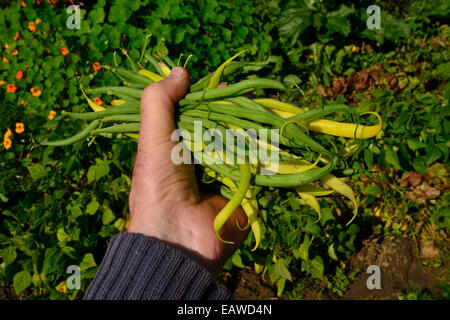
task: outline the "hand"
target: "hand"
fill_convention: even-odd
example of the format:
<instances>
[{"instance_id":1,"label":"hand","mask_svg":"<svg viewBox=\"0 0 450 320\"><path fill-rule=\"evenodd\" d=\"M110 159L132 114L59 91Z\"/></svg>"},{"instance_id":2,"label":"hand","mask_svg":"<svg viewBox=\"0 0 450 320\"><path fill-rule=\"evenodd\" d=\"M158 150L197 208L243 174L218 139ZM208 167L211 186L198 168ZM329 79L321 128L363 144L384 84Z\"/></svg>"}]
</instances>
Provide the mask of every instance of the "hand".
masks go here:
<instances>
[{"instance_id":1,"label":"hand","mask_svg":"<svg viewBox=\"0 0 450 320\"><path fill-rule=\"evenodd\" d=\"M223 239L235 242L234 246L222 243L217 237L213 227L213 222L216 215L226 204L227 200L219 195L200 192L194 172L194 166L189 164L175 165L171 159L171 150L178 142L171 141L170 136L175 129L174 120L174 104L184 96L189 86L189 76L187 71L180 67L175 67L168 78L147 87L143 93L141 103L141 122L136 162L134 169L129 200L131 217L127 232L140 233L162 241L181 250L207 268L210 272L218 272L226 261L242 243L246 239L248 231L240 231L236 225L236 218L241 226L247 225L247 218L242 209L238 208L224 226L220 234Z\"/></svg>"}]
</instances>

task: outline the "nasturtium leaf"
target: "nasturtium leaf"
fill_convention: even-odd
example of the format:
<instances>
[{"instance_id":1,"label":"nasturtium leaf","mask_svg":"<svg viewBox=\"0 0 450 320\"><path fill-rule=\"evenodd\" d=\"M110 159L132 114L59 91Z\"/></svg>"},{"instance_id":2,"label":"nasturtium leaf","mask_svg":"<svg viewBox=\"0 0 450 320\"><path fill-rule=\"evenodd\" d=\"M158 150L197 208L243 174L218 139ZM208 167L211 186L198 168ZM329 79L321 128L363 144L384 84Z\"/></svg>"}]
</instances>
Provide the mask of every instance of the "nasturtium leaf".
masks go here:
<instances>
[{"instance_id":1,"label":"nasturtium leaf","mask_svg":"<svg viewBox=\"0 0 450 320\"><path fill-rule=\"evenodd\" d=\"M16 293L18 295L31 285L31 282L32 278L29 272L24 270L19 272L14 275L13 280L13 286Z\"/></svg>"}]
</instances>

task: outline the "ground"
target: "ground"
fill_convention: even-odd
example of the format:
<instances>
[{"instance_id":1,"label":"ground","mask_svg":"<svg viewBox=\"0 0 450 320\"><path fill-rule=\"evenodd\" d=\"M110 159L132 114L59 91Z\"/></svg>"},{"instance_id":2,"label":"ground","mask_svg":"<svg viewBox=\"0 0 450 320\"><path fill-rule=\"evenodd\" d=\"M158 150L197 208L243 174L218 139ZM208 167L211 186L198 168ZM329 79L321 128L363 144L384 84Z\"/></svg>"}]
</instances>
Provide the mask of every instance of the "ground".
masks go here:
<instances>
[{"instance_id":1,"label":"ground","mask_svg":"<svg viewBox=\"0 0 450 320\"><path fill-rule=\"evenodd\" d=\"M349 283L345 292L341 295L308 280L304 280L304 288L297 298L306 299L393 299L406 298L443 298L443 294L438 287L439 285L448 284L450 279L450 261L445 261L440 252L447 252L450 247L450 243L444 243L440 251L428 241L421 241L418 246L410 237L389 235L372 237L363 241L361 249L349 257L346 263L350 273L359 273L359 276ZM275 286L271 285L268 279L264 280L250 268L246 268L233 275L229 275L227 286L233 293L235 299L277 299ZM379 265L381 272L381 289L368 290L366 283L367 279L370 275L365 272L368 265Z\"/></svg>"}]
</instances>

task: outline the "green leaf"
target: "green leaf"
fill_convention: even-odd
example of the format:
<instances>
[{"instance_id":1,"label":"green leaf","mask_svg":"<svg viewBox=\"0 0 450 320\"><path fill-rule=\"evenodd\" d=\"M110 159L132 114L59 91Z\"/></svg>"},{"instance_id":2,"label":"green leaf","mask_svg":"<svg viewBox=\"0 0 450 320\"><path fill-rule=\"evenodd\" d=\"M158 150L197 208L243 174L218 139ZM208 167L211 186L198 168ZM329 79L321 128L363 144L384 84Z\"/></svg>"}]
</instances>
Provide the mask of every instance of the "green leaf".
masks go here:
<instances>
[{"instance_id":1,"label":"green leaf","mask_svg":"<svg viewBox=\"0 0 450 320\"><path fill-rule=\"evenodd\" d=\"M14 275L13 280L13 286L16 293L18 295L31 285L31 282L32 278L29 272L27 271L21 271Z\"/></svg>"},{"instance_id":2,"label":"green leaf","mask_svg":"<svg viewBox=\"0 0 450 320\"><path fill-rule=\"evenodd\" d=\"M407 139L406 141L408 145L408 146L412 151L416 151L421 148L424 148L426 145L418 140L419 139Z\"/></svg>"},{"instance_id":3,"label":"green leaf","mask_svg":"<svg viewBox=\"0 0 450 320\"><path fill-rule=\"evenodd\" d=\"M57 238L59 242L66 242L71 240L71 237L65 232L64 227L62 227L57 230Z\"/></svg>"},{"instance_id":4,"label":"green leaf","mask_svg":"<svg viewBox=\"0 0 450 320\"><path fill-rule=\"evenodd\" d=\"M277 259L277 261L274 266L274 273L281 277L282 278L284 278L292 282L292 277L290 272L286 266L285 265L285 260L283 259Z\"/></svg>"},{"instance_id":5,"label":"green leaf","mask_svg":"<svg viewBox=\"0 0 450 320\"><path fill-rule=\"evenodd\" d=\"M309 224L304 227L305 232L306 231L309 232L314 235L320 237L321 235L321 228L316 224Z\"/></svg>"},{"instance_id":6,"label":"green leaf","mask_svg":"<svg viewBox=\"0 0 450 320\"><path fill-rule=\"evenodd\" d=\"M126 223L124 219L120 218L118 219L114 222L114 227L120 231L120 232L124 231L126 227Z\"/></svg>"},{"instance_id":7,"label":"green leaf","mask_svg":"<svg viewBox=\"0 0 450 320\"><path fill-rule=\"evenodd\" d=\"M54 247L50 248L47 248L45 251L43 264L42 273L47 274L45 275L56 272L58 267L58 261L60 258L61 254L58 247Z\"/></svg>"},{"instance_id":8,"label":"green leaf","mask_svg":"<svg viewBox=\"0 0 450 320\"><path fill-rule=\"evenodd\" d=\"M38 163L38 164L27 166L27 168L33 180L37 180L47 175L45 168L42 165Z\"/></svg>"},{"instance_id":9,"label":"green leaf","mask_svg":"<svg viewBox=\"0 0 450 320\"><path fill-rule=\"evenodd\" d=\"M93 183L91 182L97 181L108 174L110 169L109 162L110 161L105 161L98 159L96 159L97 164L90 166L90 167L87 174L88 182L89 183Z\"/></svg>"},{"instance_id":10,"label":"green leaf","mask_svg":"<svg viewBox=\"0 0 450 320\"><path fill-rule=\"evenodd\" d=\"M106 208L103 213L102 220L103 225L107 225L113 221L115 220L115 216L111 209L110 208Z\"/></svg>"},{"instance_id":11,"label":"green leaf","mask_svg":"<svg viewBox=\"0 0 450 320\"><path fill-rule=\"evenodd\" d=\"M95 263L93 255L90 253L88 253L84 255L83 259L80 264L80 270L83 271L97 266L97 264Z\"/></svg>"},{"instance_id":12,"label":"green leaf","mask_svg":"<svg viewBox=\"0 0 450 320\"><path fill-rule=\"evenodd\" d=\"M323 261L321 257L317 255L310 261L311 268L310 271L312 276L316 278L320 279L323 277L324 267Z\"/></svg>"},{"instance_id":13,"label":"green leaf","mask_svg":"<svg viewBox=\"0 0 450 320\"><path fill-rule=\"evenodd\" d=\"M280 278L279 280L278 278L277 285L277 295L278 297L281 296L284 290L285 286L286 278Z\"/></svg>"},{"instance_id":14,"label":"green leaf","mask_svg":"<svg viewBox=\"0 0 450 320\"><path fill-rule=\"evenodd\" d=\"M97 199L93 199L87 206L86 209L86 213L88 213L90 215L94 215L97 211L98 210L100 205L96 200Z\"/></svg>"},{"instance_id":15,"label":"green leaf","mask_svg":"<svg viewBox=\"0 0 450 320\"><path fill-rule=\"evenodd\" d=\"M299 247L299 248L293 251L294 256L297 260L299 258L304 260L308 260L309 258L309 248L311 243L310 238L310 237L306 234L302 243Z\"/></svg>"},{"instance_id":16,"label":"green leaf","mask_svg":"<svg viewBox=\"0 0 450 320\"><path fill-rule=\"evenodd\" d=\"M114 4L110 9L108 19L111 22L115 23L126 22L130 16L131 15L131 11L127 6Z\"/></svg>"},{"instance_id":17,"label":"green leaf","mask_svg":"<svg viewBox=\"0 0 450 320\"><path fill-rule=\"evenodd\" d=\"M8 202L9 199L4 195L0 192L0 200L5 203Z\"/></svg>"},{"instance_id":18,"label":"green leaf","mask_svg":"<svg viewBox=\"0 0 450 320\"><path fill-rule=\"evenodd\" d=\"M336 11L331 12L326 14L326 25L331 33L340 33L346 36L350 33L351 29L350 23L346 17L355 10L344 5L340 5L342 6Z\"/></svg>"},{"instance_id":19,"label":"green leaf","mask_svg":"<svg viewBox=\"0 0 450 320\"><path fill-rule=\"evenodd\" d=\"M333 260L338 261L338 258L334 247L334 243L333 243L329 245L328 250L328 254Z\"/></svg>"},{"instance_id":20,"label":"green leaf","mask_svg":"<svg viewBox=\"0 0 450 320\"><path fill-rule=\"evenodd\" d=\"M17 253L14 247L10 246L9 246L1 250L1 254L0 254L2 259L5 264L5 266L7 266L12 263L16 259L17 255Z\"/></svg>"},{"instance_id":21,"label":"green leaf","mask_svg":"<svg viewBox=\"0 0 450 320\"><path fill-rule=\"evenodd\" d=\"M386 162L391 165L395 167L396 169L400 170L402 169L400 165L398 157L395 151L391 150L386 150L385 157Z\"/></svg>"},{"instance_id":22,"label":"green leaf","mask_svg":"<svg viewBox=\"0 0 450 320\"><path fill-rule=\"evenodd\" d=\"M237 250L233 255L231 259L231 260L233 264L234 265L240 268L245 268L245 266L242 261L241 255L240 254L240 250Z\"/></svg>"},{"instance_id":23,"label":"green leaf","mask_svg":"<svg viewBox=\"0 0 450 320\"><path fill-rule=\"evenodd\" d=\"M353 235L359 232L360 230L359 226L355 224L351 224L348 228L347 233Z\"/></svg>"}]
</instances>

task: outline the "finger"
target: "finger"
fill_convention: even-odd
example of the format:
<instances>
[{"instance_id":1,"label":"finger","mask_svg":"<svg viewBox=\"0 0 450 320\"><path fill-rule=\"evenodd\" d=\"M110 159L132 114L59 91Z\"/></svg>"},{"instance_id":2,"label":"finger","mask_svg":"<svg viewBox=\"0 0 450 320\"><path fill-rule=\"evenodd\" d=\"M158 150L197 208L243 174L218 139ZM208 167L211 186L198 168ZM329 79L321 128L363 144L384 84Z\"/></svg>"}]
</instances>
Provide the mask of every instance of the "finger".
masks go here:
<instances>
[{"instance_id":1,"label":"finger","mask_svg":"<svg viewBox=\"0 0 450 320\"><path fill-rule=\"evenodd\" d=\"M186 93L189 86L189 74L183 67L177 67L173 69L168 77L147 87L143 93L141 103L141 115L140 140L149 142L154 141L160 141L164 139L170 140L170 136L175 128L174 121L174 104L182 98Z\"/></svg>"}]
</instances>

